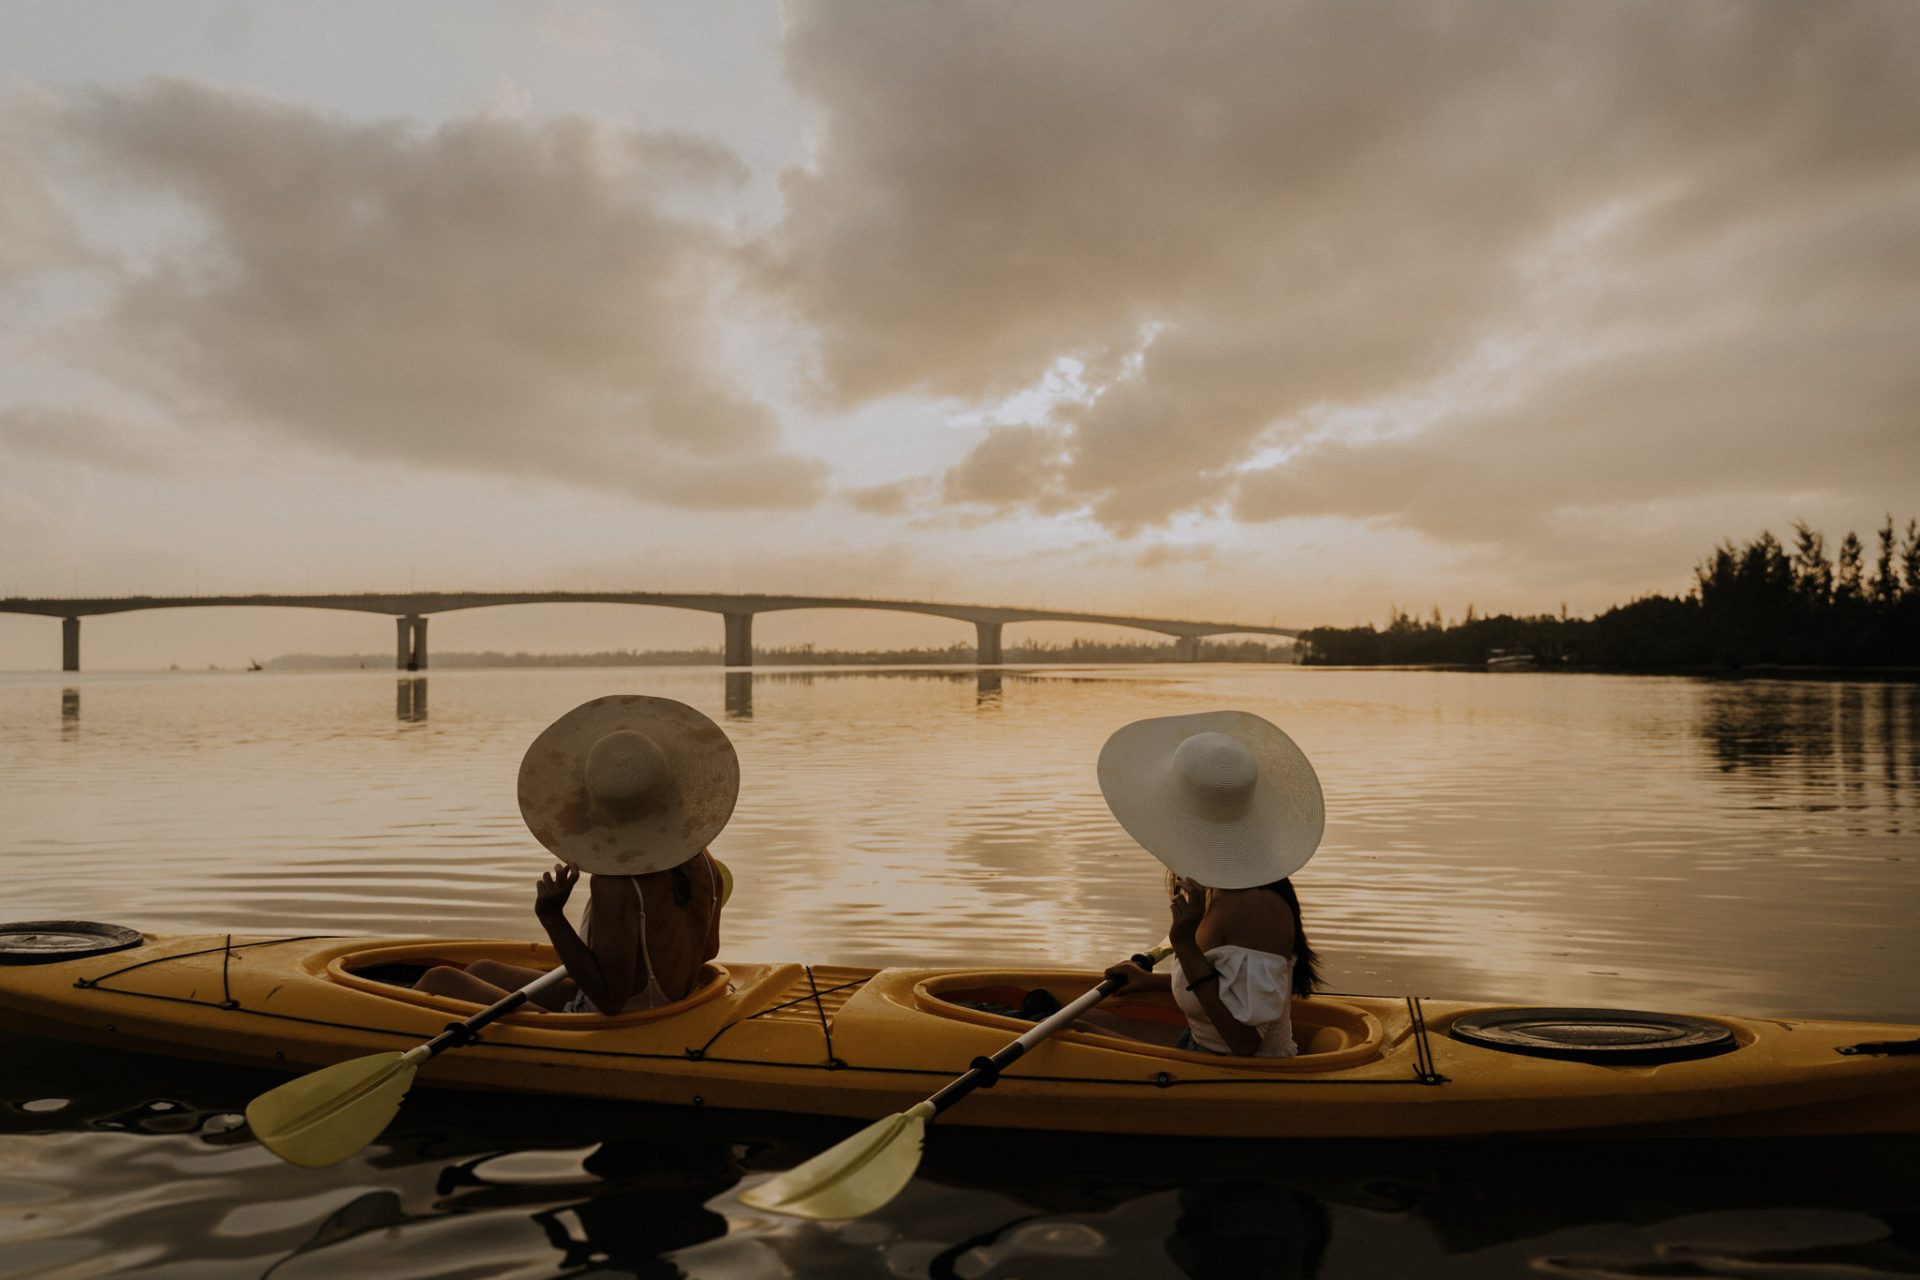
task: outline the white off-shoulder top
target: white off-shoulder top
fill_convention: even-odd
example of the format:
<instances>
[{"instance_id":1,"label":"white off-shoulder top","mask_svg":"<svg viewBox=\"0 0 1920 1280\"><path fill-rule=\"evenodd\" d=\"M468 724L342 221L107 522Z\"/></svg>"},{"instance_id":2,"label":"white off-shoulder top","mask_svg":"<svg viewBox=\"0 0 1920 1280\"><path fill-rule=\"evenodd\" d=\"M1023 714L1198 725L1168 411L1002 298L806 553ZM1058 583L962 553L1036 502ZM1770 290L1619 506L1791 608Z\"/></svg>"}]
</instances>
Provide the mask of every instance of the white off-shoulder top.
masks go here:
<instances>
[{"instance_id":1,"label":"white off-shoulder top","mask_svg":"<svg viewBox=\"0 0 1920 1280\"><path fill-rule=\"evenodd\" d=\"M1262 1037L1256 1056L1291 1057L1297 1052L1290 1019L1292 957L1233 945L1222 945L1204 952L1210 964L1219 972L1218 991L1222 1003L1237 1020L1259 1031ZM1173 997L1188 1020L1194 1045L1218 1054L1231 1052L1196 995L1189 990L1177 958L1170 972Z\"/></svg>"}]
</instances>

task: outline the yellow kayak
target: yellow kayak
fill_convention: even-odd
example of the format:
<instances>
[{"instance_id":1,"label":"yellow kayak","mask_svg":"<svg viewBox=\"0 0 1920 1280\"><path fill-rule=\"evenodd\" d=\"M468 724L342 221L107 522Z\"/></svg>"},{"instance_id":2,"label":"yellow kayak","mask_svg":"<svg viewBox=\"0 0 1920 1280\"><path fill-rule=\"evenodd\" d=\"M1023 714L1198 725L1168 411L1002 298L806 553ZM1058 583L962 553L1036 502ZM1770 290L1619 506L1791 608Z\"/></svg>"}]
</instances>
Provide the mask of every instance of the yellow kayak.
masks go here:
<instances>
[{"instance_id":1,"label":"yellow kayak","mask_svg":"<svg viewBox=\"0 0 1920 1280\"><path fill-rule=\"evenodd\" d=\"M1068 1030L1041 1044L942 1122L1017 1129L1260 1138L1920 1134L1920 1026L1514 1008L1440 1000L1321 995L1293 1004L1298 1057L1241 1059L1159 1046L1109 1031ZM476 1043L427 1062L418 1085L872 1119L910 1106L1031 1027L1002 1009L1040 988L1067 1002L1098 981L1097 973L1038 969L866 968L759 963L712 964L689 999L667 1008L612 1017L518 1011L486 1028ZM10 1031L152 1053L306 1072L361 1055L416 1046L479 1007L406 986L429 966L490 958L543 971L557 962L545 944L476 940L144 935L120 930L114 949L70 957L71 941L0 947L0 1024ZM1165 997L1115 997L1102 1008L1150 1039L1185 1021Z\"/></svg>"}]
</instances>

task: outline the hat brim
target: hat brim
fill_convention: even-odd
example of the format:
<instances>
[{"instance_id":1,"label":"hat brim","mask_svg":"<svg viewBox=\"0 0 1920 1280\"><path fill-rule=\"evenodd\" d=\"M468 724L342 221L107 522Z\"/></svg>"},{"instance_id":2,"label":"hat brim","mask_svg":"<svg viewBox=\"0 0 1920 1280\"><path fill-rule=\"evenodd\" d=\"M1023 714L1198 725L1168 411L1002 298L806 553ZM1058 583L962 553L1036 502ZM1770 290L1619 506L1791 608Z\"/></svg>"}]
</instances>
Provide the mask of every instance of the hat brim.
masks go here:
<instances>
[{"instance_id":1,"label":"hat brim","mask_svg":"<svg viewBox=\"0 0 1920 1280\"><path fill-rule=\"evenodd\" d=\"M1175 873L1214 888L1237 889L1265 885L1295 873L1312 857L1324 833L1325 805L1318 777L1304 753L1284 732L1257 715L1239 710L1139 720L1116 731L1102 748L1097 768L1100 787L1112 813L1132 838ZM1259 765L1258 779L1245 810L1228 820L1207 815L1190 806L1173 773L1174 752L1190 736L1208 732L1228 734L1250 750Z\"/></svg>"},{"instance_id":2,"label":"hat brim","mask_svg":"<svg viewBox=\"0 0 1920 1280\"><path fill-rule=\"evenodd\" d=\"M738 756L723 730L703 713L675 700L641 695L614 695L589 701L562 716L535 738L522 759L518 777L518 805L530 831L556 858L594 874L642 874L676 867L702 851L727 824L737 799L739 780ZM585 762L589 749L606 734L625 730L643 733L659 747L670 765L677 792L675 802L644 816L617 822L594 808L585 785Z\"/></svg>"}]
</instances>

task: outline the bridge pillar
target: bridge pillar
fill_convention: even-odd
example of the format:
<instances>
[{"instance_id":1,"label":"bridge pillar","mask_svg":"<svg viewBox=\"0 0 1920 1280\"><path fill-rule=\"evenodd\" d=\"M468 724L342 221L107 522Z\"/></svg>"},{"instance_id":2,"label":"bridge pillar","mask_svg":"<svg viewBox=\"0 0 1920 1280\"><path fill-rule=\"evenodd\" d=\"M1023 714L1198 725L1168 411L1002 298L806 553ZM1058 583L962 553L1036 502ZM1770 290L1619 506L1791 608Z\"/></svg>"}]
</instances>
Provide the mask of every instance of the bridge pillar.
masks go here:
<instances>
[{"instance_id":1,"label":"bridge pillar","mask_svg":"<svg viewBox=\"0 0 1920 1280\"><path fill-rule=\"evenodd\" d=\"M724 665L731 667L751 667L753 659L751 637L753 614L728 612L723 614L724 626Z\"/></svg>"},{"instance_id":2,"label":"bridge pillar","mask_svg":"<svg viewBox=\"0 0 1920 1280\"><path fill-rule=\"evenodd\" d=\"M428 665L427 644L427 618L419 615L406 615L396 619L397 627L397 669L412 671L426 670Z\"/></svg>"},{"instance_id":3,"label":"bridge pillar","mask_svg":"<svg viewBox=\"0 0 1920 1280\"><path fill-rule=\"evenodd\" d=\"M76 672L80 670L80 619L76 616L70 616L63 619L63 671Z\"/></svg>"},{"instance_id":4,"label":"bridge pillar","mask_svg":"<svg viewBox=\"0 0 1920 1280\"><path fill-rule=\"evenodd\" d=\"M1200 655L1200 648L1201 638L1197 636L1181 636L1176 638L1175 647L1175 660L1185 662L1198 662Z\"/></svg>"},{"instance_id":5,"label":"bridge pillar","mask_svg":"<svg viewBox=\"0 0 1920 1280\"><path fill-rule=\"evenodd\" d=\"M1003 623L996 621L976 621L977 645L976 663L983 665L999 664L1003 662L1002 635Z\"/></svg>"}]
</instances>

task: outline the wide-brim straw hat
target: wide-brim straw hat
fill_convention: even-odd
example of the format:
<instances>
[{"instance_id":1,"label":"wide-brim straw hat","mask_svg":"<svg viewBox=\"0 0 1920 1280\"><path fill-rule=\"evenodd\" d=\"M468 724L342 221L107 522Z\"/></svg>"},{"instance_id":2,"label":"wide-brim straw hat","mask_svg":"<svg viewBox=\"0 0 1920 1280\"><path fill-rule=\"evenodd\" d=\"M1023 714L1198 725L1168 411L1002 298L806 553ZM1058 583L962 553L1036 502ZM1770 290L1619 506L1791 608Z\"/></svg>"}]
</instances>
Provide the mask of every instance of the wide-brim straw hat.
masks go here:
<instances>
[{"instance_id":1,"label":"wide-brim straw hat","mask_svg":"<svg viewBox=\"0 0 1920 1280\"><path fill-rule=\"evenodd\" d=\"M639 695L614 695L591 700L560 717L534 740L523 758L518 775L518 796L522 815L535 838L562 861L594 874L642 874L674 868L696 855L720 833L733 811L739 788L739 765L733 746L719 726L696 709L671 699Z\"/></svg>"},{"instance_id":2,"label":"wide-brim straw hat","mask_svg":"<svg viewBox=\"0 0 1920 1280\"><path fill-rule=\"evenodd\" d=\"M1240 889L1269 884L1294 873L1310 859L1324 834L1324 797L1316 773L1302 750L1280 729L1254 713L1231 710L1140 720L1115 731L1101 751L1097 768L1100 788L1117 821L1141 846L1177 874L1213 888Z\"/></svg>"}]
</instances>

